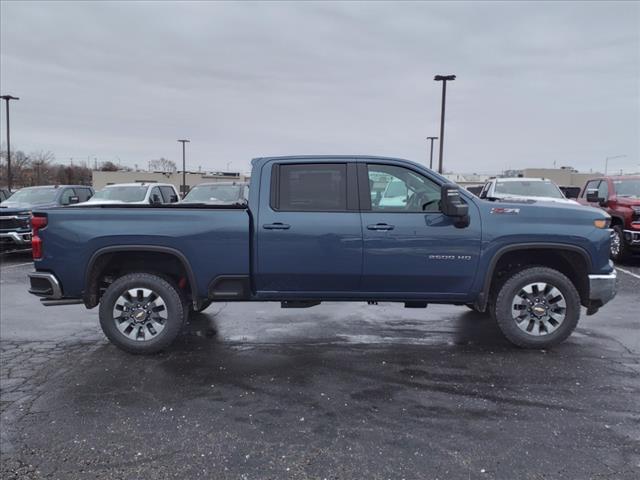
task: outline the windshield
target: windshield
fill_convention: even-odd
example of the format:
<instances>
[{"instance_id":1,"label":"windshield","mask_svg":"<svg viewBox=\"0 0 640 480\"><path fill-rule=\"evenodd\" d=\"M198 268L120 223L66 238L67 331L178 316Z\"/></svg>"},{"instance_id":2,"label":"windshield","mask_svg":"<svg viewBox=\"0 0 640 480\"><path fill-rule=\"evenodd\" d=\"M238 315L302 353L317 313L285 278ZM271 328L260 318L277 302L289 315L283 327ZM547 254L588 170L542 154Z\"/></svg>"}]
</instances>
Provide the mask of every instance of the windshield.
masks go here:
<instances>
[{"instance_id":1,"label":"windshield","mask_svg":"<svg viewBox=\"0 0 640 480\"><path fill-rule=\"evenodd\" d=\"M629 197L640 198L640 179L625 179L621 180L614 180L613 182L617 196L624 197Z\"/></svg>"},{"instance_id":2,"label":"windshield","mask_svg":"<svg viewBox=\"0 0 640 480\"><path fill-rule=\"evenodd\" d=\"M202 185L200 186L195 186L185 197L183 201L186 202L216 202L235 203L242 199L242 185Z\"/></svg>"},{"instance_id":3,"label":"windshield","mask_svg":"<svg viewBox=\"0 0 640 480\"><path fill-rule=\"evenodd\" d=\"M547 181L523 181L496 182L495 193L502 195L509 195L531 197L549 197L561 199L565 198L559 189L554 183Z\"/></svg>"},{"instance_id":4,"label":"windshield","mask_svg":"<svg viewBox=\"0 0 640 480\"><path fill-rule=\"evenodd\" d=\"M107 187L95 193L95 194L89 201L106 200L115 200L125 202L135 202L144 201L148 187L146 186L117 186L113 187Z\"/></svg>"},{"instance_id":5,"label":"windshield","mask_svg":"<svg viewBox=\"0 0 640 480\"><path fill-rule=\"evenodd\" d=\"M32 204L42 204L55 202L58 190L54 188L23 188L13 194L10 198L10 202L16 202Z\"/></svg>"}]
</instances>

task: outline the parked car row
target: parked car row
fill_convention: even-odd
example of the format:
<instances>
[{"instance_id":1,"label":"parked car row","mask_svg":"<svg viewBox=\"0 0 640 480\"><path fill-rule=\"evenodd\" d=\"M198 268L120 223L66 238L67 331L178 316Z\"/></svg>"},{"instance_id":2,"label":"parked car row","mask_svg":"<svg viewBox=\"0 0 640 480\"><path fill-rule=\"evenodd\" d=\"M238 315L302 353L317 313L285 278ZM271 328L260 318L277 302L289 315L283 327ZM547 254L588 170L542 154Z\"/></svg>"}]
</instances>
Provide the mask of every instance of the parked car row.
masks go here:
<instances>
[{"instance_id":1,"label":"parked car row","mask_svg":"<svg viewBox=\"0 0 640 480\"><path fill-rule=\"evenodd\" d=\"M184 199L180 200L178 190L171 184L138 182L132 183L108 185L96 193L92 187L80 185L62 185L27 187L21 189L12 194L6 189L0 190L0 249L5 250L30 248L32 239L30 220L32 209L42 210L55 207L78 206L101 206L121 204L147 205L154 206L181 203L198 203L219 205L239 203L246 203L248 198L248 184L243 182L229 182L203 183L192 188Z\"/></svg>"}]
</instances>

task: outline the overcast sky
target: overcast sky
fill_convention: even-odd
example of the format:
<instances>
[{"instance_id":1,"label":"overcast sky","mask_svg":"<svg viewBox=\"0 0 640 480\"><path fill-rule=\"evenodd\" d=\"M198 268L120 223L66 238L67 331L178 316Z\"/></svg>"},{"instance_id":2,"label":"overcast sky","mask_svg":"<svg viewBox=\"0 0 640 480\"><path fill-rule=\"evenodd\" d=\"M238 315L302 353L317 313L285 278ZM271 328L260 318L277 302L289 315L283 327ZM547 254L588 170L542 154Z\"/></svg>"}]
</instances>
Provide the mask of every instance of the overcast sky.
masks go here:
<instances>
[{"instance_id":1,"label":"overcast sky","mask_svg":"<svg viewBox=\"0 0 640 480\"><path fill-rule=\"evenodd\" d=\"M603 169L605 156L628 155L610 162L614 169L640 170L640 2L559 2L333 3L233 3L1 2L0 91L22 98L11 106L12 146L26 151L51 150L59 161L110 160L146 168L148 160L162 157L181 161L179 138L190 138L187 157L189 169L220 170L231 162L231 170L248 170L250 158L269 155L331 153L392 155L428 163L427 135L439 135L441 84L433 81L434 74L456 74L459 78L448 86L445 149L445 169L460 172L497 172L509 168L570 165L585 171ZM3 105L1 142L6 143Z\"/></svg>"}]
</instances>

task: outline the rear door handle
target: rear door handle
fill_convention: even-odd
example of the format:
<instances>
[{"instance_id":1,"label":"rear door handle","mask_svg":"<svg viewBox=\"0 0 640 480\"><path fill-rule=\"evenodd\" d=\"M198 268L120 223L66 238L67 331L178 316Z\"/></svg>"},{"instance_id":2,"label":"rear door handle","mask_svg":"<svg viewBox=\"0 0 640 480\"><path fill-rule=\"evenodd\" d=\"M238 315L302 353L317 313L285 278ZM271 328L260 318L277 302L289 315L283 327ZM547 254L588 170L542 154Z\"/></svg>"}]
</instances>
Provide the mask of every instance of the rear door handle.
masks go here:
<instances>
[{"instance_id":1,"label":"rear door handle","mask_svg":"<svg viewBox=\"0 0 640 480\"><path fill-rule=\"evenodd\" d=\"M377 231L386 231L393 230L395 226L384 223L376 223L378 224L373 224L367 225L367 229Z\"/></svg>"},{"instance_id":2,"label":"rear door handle","mask_svg":"<svg viewBox=\"0 0 640 480\"><path fill-rule=\"evenodd\" d=\"M263 228L269 230L286 230L290 229L290 225L288 224L284 224L280 222L274 222L276 223L269 224L265 224L264 223Z\"/></svg>"}]
</instances>

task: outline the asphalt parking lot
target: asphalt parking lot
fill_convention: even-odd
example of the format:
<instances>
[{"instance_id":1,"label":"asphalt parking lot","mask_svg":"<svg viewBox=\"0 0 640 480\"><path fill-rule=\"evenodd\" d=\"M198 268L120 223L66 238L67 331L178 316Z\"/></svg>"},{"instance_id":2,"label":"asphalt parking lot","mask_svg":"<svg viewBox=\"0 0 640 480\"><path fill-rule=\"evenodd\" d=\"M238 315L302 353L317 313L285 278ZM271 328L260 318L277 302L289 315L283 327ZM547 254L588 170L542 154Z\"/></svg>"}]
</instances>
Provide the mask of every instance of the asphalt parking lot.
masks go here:
<instances>
[{"instance_id":1,"label":"asphalt parking lot","mask_svg":"<svg viewBox=\"0 0 640 480\"><path fill-rule=\"evenodd\" d=\"M640 259L620 266L618 297L595 316L584 317L570 340L549 351L524 351L510 347L490 320L463 307L431 305L426 310L404 309L400 305L326 304L305 310L281 310L278 304L219 304L194 317L185 333L170 351L151 357L130 356L107 343L99 328L96 310L86 311L83 306L43 307L26 290L26 273L32 268L27 255L4 255L0 268L1 422L2 479L61 478L366 479L468 478L527 479L640 478L640 320L639 316Z\"/></svg>"}]
</instances>

